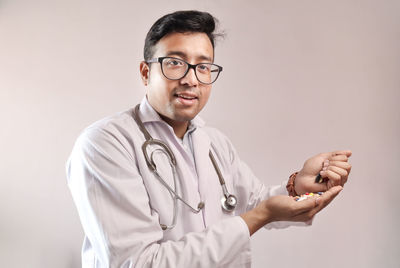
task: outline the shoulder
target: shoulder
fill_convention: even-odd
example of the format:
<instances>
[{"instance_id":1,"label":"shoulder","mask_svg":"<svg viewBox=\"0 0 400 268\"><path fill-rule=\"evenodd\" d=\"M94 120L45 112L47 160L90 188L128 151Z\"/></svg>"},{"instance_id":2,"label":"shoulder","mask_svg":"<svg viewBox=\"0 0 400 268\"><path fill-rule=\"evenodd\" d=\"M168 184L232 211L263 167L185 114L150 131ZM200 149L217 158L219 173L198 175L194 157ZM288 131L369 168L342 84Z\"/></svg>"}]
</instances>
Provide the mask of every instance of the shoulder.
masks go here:
<instances>
[{"instance_id":1,"label":"shoulder","mask_svg":"<svg viewBox=\"0 0 400 268\"><path fill-rule=\"evenodd\" d=\"M132 109L128 109L130 110L123 111L110 116L106 117L95 122L90 125L83 130L82 134L90 134L100 132L115 133L120 132L124 132L129 131L132 127L136 126L136 125L132 116Z\"/></svg>"},{"instance_id":2,"label":"shoulder","mask_svg":"<svg viewBox=\"0 0 400 268\"><path fill-rule=\"evenodd\" d=\"M114 147L131 147L132 140L134 139L134 135L138 132L138 128L132 116L132 110L134 109L129 109L104 118L93 123L84 129L80 134L76 142L76 146L83 148L95 148L103 147L101 148Z\"/></svg>"}]
</instances>

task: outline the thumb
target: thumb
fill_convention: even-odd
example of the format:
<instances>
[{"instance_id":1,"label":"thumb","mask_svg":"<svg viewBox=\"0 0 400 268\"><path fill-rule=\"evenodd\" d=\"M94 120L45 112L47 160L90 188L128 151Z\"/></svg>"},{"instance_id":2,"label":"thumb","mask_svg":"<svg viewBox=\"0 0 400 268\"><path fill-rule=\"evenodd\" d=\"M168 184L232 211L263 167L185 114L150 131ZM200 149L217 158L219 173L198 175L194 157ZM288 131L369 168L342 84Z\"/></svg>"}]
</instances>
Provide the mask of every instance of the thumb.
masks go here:
<instances>
[{"instance_id":1,"label":"thumb","mask_svg":"<svg viewBox=\"0 0 400 268\"><path fill-rule=\"evenodd\" d=\"M319 197L315 201L317 205L320 205L321 203L327 205L342 191L343 187L339 185L331 188L327 191L325 192Z\"/></svg>"}]
</instances>

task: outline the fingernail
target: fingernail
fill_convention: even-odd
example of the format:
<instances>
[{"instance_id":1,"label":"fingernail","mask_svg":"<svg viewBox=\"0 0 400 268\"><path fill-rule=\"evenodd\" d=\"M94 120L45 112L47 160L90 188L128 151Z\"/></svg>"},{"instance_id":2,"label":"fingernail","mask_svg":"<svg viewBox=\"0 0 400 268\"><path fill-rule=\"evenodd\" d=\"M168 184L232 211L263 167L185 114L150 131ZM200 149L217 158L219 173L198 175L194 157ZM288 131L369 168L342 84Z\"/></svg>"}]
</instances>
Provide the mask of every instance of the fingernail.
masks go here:
<instances>
[{"instance_id":1,"label":"fingernail","mask_svg":"<svg viewBox=\"0 0 400 268\"><path fill-rule=\"evenodd\" d=\"M326 166L324 166L322 170L325 171L326 171L328 167Z\"/></svg>"}]
</instances>

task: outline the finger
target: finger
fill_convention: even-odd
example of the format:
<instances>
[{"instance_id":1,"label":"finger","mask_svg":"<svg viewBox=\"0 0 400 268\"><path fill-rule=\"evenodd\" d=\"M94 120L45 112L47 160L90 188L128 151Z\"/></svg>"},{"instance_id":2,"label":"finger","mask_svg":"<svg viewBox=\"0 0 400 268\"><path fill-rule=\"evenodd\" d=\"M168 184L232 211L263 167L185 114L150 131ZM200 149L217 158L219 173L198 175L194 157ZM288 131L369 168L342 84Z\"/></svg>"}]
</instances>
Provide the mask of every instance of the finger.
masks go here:
<instances>
[{"instance_id":1,"label":"finger","mask_svg":"<svg viewBox=\"0 0 400 268\"><path fill-rule=\"evenodd\" d=\"M340 185L342 185L342 186L347 182L348 174L347 170L346 169L338 168L340 167L331 166L327 168L329 169L327 170L330 170L340 175L341 179L341 181Z\"/></svg>"},{"instance_id":2,"label":"finger","mask_svg":"<svg viewBox=\"0 0 400 268\"><path fill-rule=\"evenodd\" d=\"M348 175L347 175L345 180L343 184L343 186L345 182L346 183L348 179L348 177L351 171L352 166L350 164L350 166L347 170Z\"/></svg>"},{"instance_id":3,"label":"finger","mask_svg":"<svg viewBox=\"0 0 400 268\"><path fill-rule=\"evenodd\" d=\"M328 158L330 162L331 161L348 161L348 157L345 155L333 155Z\"/></svg>"},{"instance_id":4,"label":"finger","mask_svg":"<svg viewBox=\"0 0 400 268\"><path fill-rule=\"evenodd\" d=\"M302 214L311 210L317 206L316 199L316 197L311 197L301 201L294 201L296 202L293 208L293 216L296 216Z\"/></svg>"},{"instance_id":5,"label":"finger","mask_svg":"<svg viewBox=\"0 0 400 268\"><path fill-rule=\"evenodd\" d=\"M347 162L339 161L329 161L329 166L334 166L348 170L347 171L348 173L351 168L351 164Z\"/></svg>"},{"instance_id":6,"label":"finger","mask_svg":"<svg viewBox=\"0 0 400 268\"><path fill-rule=\"evenodd\" d=\"M314 215L318 212L314 210L310 210L310 211L305 212L294 217L292 217L291 221L300 222L308 222L313 219Z\"/></svg>"},{"instance_id":7,"label":"finger","mask_svg":"<svg viewBox=\"0 0 400 268\"><path fill-rule=\"evenodd\" d=\"M336 166L331 166L327 167L327 171L328 170L332 171L339 175L343 178L343 177L347 177L348 173L347 170Z\"/></svg>"},{"instance_id":8,"label":"finger","mask_svg":"<svg viewBox=\"0 0 400 268\"><path fill-rule=\"evenodd\" d=\"M343 176L343 174L339 172L336 173L338 173L342 175L342 186L347 182L348 178L349 175L352 167L348 162L336 161L330 161L329 166L333 166L338 167L342 169L345 169L347 173L347 175ZM332 170L336 172L337 170ZM327 166L326 170L328 168Z\"/></svg>"},{"instance_id":9,"label":"finger","mask_svg":"<svg viewBox=\"0 0 400 268\"><path fill-rule=\"evenodd\" d=\"M311 220L318 211L318 205L316 201L317 199L316 197L312 197L303 201L299 201L298 203L309 202L310 204L311 205L307 207L310 209L305 209L297 211L300 212L291 218L292 221L306 222ZM311 210L310 208L311 206Z\"/></svg>"},{"instance_id":10,"label":"finger","mask_svg":"<svg viewBox=\"0 0 400 268\"><path fill-rule=\"evenodd\" d=\"M317 212L321 210L325 207L342 191L343 187L339 186L334 186L336 187L333 187L324 193L319 197L315 201L318 206L317 209L316 207Z\"/></svg>"},{"instance_id":11,"label":"finger","mask_svg":"<svg viewBox=\"0 0 400 268\"><path fill-rule=\"evenodd\" d=\"M332 152L332 155L347 155L345 156L350 157L352 155L352 151L348 150L340 150Z\"/></svg>"},{"instance_id":12,"label":"finger","mask_svg":"<svg viewBox=\"0 0 400 268\"><path fill-rule=\"evenodd\" d=\"M323 178L328 178L333 186L342 184L341 183L341 176L333 171L331 170L324 170L326 171L321 171L320 173Z\"/></svg>"},{"instance_id":13,"label":"finger","mask_svg":"<svg viewBox=\"0 0 400 268\"><path fill-rule=\"evenodd\" d=\"M325 159L323 163L323 168L329 166L330 161L327 159Z\"/></svg>"}]
</instances>

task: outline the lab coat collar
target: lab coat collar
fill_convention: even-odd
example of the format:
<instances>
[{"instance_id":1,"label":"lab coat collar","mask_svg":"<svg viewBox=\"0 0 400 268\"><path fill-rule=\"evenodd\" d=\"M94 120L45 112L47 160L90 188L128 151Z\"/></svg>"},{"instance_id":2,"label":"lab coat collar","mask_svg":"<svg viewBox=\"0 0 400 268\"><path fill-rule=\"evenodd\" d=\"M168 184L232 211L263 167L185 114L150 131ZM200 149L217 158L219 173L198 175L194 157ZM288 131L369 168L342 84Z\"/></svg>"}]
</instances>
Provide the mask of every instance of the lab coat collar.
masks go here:
<instances>
[{"instance_id":1,"label":"lab coat collar","mask_svg":"<svg viewBox=\"0 0 400 268\"><path fill-rule=\"evenodd\" d=\"M140 117L143 123L152 122L164 122L157 112L154 109L150 104L147 99L146 95L142 100L140 104L140 110L139 108L140 113ZM203 127L205 124L204 120L199 116L198 115L193 119L191 120L189 126L188 131L193 131L198 127Z\"/></svg>"}]
</instances>

